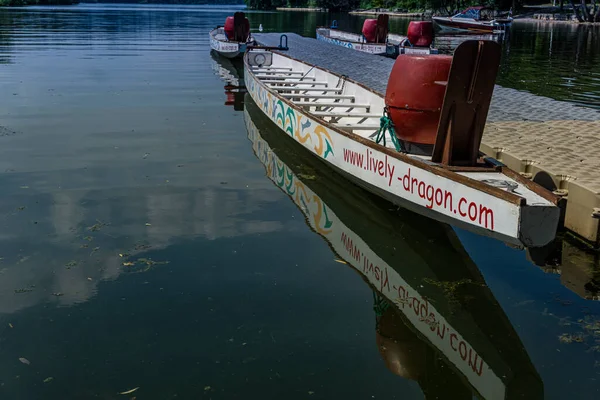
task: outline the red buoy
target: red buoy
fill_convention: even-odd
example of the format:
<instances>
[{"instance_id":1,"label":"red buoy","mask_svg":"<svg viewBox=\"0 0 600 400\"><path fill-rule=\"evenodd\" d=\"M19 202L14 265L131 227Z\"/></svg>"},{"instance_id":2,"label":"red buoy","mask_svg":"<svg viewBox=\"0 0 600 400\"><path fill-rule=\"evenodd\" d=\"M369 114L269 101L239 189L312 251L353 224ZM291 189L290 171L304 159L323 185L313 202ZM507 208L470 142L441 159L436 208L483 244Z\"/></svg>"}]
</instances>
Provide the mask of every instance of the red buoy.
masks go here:
<instances>
[{"instance_id":1,"label":"red buoy","mask_svg":"<svg viewBox=\"0 0 600 400\"><path fill-rule=\"evenodd\" d=\"M407 35L409 41L413 46L420 47L429 47L433 41L434 32L433 29L433 22L429 21L411 21L408 26Z\"/></svg>"},{"instance_id":2,"label":"red buoy","mask_svg":"<svg viewBox=\"0 0 600 400\"><path fill-rule=\"evenodd\" d=\"M362 32L366 40L366 41L371 43L375 42L376 37L377 23L377 19L366 19L363 24Z\"/></svg>"},{"instance_id":3,"label":"red buoy","mask_svg":"<svg viewBox=\"0 0 600 400\"><path fill-rule=\"evenodd\" d=\"M398 138L409 143L431 145L435 144L438 123L445 93L446 85L452 60L452 56L440 55L429 55L425 56L411 55L400 55L396 60L390 75L387 87L385 102L388 108L389 114L394 124Z\"/></svg>"},{"instance_id":4,"label":"red buoy","mask_svg":"<svg viewBox=\"0 0 600 400\"><path fill-rule=\"evenodd\" d=\"M233 41L244 42L248 39L250 31L250 25L249 21L245 16L244 12L236 12L234 16L227 16L224 26L224 31L226 35L228 40Z\"/></svg>"},{"instance_id":5,"label":"red buoy","mask_svg":"<svg viewBox=\"0 0 600 400\"><path fill-rule=\"evenodd\" d=\"M231 91L225 90L226 98L225 105L234 105L235 103L235 93Z\"/></svg>"},{"instance_id":6,"label":"red buoy","mask_svg":"<svg viewBox=\"0 0 600 400\"><path fill-rule=\"evenodd\" d=\"M226 19L224 26L224 31L226 35L229 40L233 40L234 38L235 32L235 28L234 17L229 15Z\"/></svg>"}]
</instances>

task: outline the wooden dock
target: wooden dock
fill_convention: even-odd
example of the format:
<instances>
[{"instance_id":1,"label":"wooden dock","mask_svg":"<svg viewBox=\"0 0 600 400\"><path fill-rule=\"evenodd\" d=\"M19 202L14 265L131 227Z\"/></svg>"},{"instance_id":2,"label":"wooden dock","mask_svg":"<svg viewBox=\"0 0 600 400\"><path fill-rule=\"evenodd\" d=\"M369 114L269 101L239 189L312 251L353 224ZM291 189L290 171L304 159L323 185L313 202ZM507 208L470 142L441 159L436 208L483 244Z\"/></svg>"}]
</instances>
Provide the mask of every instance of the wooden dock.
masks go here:
<instances>
[{"instance_id":1,"label":"wooden dock","mask_svg":"<svg viewBox=\"0 0 600 400\"><path fill-rule=\"evenodd\" d=\"M599 219L600 215L600 111L496 85L481 147L481 151L500 160L512 169L542 184L566 199L564 227L600 247ZM287 32L289 49L287 53L292 57L346 76L384 95L394 59L371 55ZM262 45L279 46L280 33L254 34Z\"/></svg>"}]
</instances>

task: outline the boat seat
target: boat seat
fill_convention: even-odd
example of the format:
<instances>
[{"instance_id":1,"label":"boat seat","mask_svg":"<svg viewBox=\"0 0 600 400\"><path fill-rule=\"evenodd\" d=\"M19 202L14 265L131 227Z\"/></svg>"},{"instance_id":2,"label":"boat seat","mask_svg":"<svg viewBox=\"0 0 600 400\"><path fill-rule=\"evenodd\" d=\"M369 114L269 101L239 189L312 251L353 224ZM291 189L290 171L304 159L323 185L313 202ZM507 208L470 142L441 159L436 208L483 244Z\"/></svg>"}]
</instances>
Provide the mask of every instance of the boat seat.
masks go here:
<instances>
[{"instance_id":1,"label":"boat seat","mask_svg":"<svg viewBox=\"0 0 600 400\"><path fill-rule=\"evenodd\" d=\"M302 91L306 92L306 91L329 92L341 92L344 90L340 88L309 88L299 87L281 86L277 86L274 85L269 87L276 90L279 92L283 92L288 91L286 92L295 91ZM311 96L309 97L313 97L315 96Z\"/></svg>"},{"instance_id":2,"label":"boat seat","mask_svg":"<svg viewBox=\"0 0 600 400\"><path fill-rule=\"evenodd\" d=\"M339 128L345 129L356 130L377 130L380 128L380 124L350 124L336 123L335 126Z\"/></svg>"},{"instance_id":3,"label":"boat seat","mask_svg":"<svg viewBox=\"0 0 600 400\"><path fill-rule=\"evenodd\" d=\"M301 72L288 71L284 70L254 70L252 71L256 74L264 73L262 74L281 74L290 76L295 75L299 75L301 76L305 74ZM267 75L270 76L274 76L272 75Z\"/></svg>"},{"instance_id":4,"label":"boat seat","mask_svg":"<svg viewBox=\"0 0 600 400\"><path fill-rule=\"evenodd\" d=\"M277 75L256 75L255 74L256 78L263 80L264 79L299 79L299 78L295 76ZM314 81L317 79L314 77L303 77L300 79L305 80L310 80Z\"/></svg>"},{"instance_id":5,"label":"boat seat","mask_svg":"<svg viewBox=\"0 0 600 400\"><path fill-rule=\"evenodd\" d=\"M268 79L270 80L261 80L261 82L268 84L282 84L307 85L324 86L328 86L327 82L318 81L320 82L314 81L307 81L293 80L295 81L287 80L272 80Z\"/></svg>"},{"instance_id":6,"label":"boat seat","mask_svg":"<svg viewBox=\"0 0 600 400\"><path fill-rule=\"evenodd\" d=\"M321 107L344 108L361 108L370 109L371 105L367 104L350 103L334 102L295 102L296 105L304 107Z\"/></svg>"},{"instance_id":7,"label":"boat seat","mask_svg":"<svg viewBox=\"0 0 600 400\"><path fill-rule=\"evenodd\" d=\"M376 115L371 113L359 113L345 112L347 113L341 112L328 112L316 111L310 113L316 116L323 117L346 118L380 118Z\"/></svg>"},{"instance_id":8,"label":"boat seat","mask_svg":"<svg viewBox=\"0 0 600 400\"><path fill-rule=\"evenodd\" d=\"M336 95L329 95L325 94L321 95L317 94L284 94L280 95L285 98L294 98L317 99L347 99L352 101L353 102L355 101L355 97L352 95L344 95L340 94Z\"/></svg>"},{"instance_id":9,"label":"boat seat","mask_svg":"<svg viewBox=\"0 0 600 400\"><path fill-rule=\"evenodd\" d=\"M245 42L249 39L250 35L250 24L248 20L245 16L245 12L234 12L234 34L233 41L240 42Z\"/></svg>"},{"instance_id":10,"label":"boat seat","mask_svg":"<svg viewBox=\"0 0 600 400\"><path fill-rule=\"evenodd\" d=\"M493 92L501 57L501 46L497 42L480 40L470 40L462 43L455 50L447 83L445 95L440 115L436 139L431 160L435 162L451 166L472 166L476 165L485 124Z\"/></svg>"},{"instance_id":11,"label":"boat seat","mask_svg":"<svg viewBox=\"0 0 600 400\"><path fill-rule=\"evenodd\" d=\"M389 30L389 15L385 14L381 14L377 16L376 36L375 43L386 43L387 38Z\"/></svg>"},{"instance_id":12,"label":"boat seat","mask_svg":"<svg viewBox=\"0 0 600 400\"><path fill-rule=\"evenodd\" d=\"M252 68L254 72L259 71L275 71L279 70L284 71L292 71L292 68L288 67L267 67L263 66L263 67Z\"/></svg>"}]
</instances>

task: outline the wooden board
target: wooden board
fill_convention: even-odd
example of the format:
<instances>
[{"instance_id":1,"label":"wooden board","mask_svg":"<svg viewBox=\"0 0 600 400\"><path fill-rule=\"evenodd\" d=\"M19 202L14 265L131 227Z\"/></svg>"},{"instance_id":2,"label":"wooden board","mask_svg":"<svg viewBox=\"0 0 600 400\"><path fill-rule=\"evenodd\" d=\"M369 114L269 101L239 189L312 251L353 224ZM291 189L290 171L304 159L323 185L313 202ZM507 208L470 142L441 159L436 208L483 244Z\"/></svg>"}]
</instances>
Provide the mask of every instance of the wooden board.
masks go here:
<instances>
[{"instance_id":1,"label":"wooden board","mask_svg":"<svg viewBox=\"0 0 600 400\"><path fill-rule=\"evenodd\" d=\"M437 136L431 161L451 165L459 165L468 166L475 165L478 157L479 148L493 92L500 61L501 47L497 42L480 40L478 41L470 40L462 43L458 46L454 54L439 122Z\"/></svg>"}]
</instances>

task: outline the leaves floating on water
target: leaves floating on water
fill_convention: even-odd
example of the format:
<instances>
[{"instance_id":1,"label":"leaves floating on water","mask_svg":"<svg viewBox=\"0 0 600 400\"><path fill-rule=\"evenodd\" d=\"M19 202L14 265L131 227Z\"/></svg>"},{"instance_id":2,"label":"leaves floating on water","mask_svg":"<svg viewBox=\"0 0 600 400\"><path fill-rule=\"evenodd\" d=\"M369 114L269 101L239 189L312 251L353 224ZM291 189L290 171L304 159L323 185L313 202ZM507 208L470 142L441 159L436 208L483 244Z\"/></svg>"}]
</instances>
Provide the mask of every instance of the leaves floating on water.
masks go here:
<instances>
[{"instance_id":1,"label":"leaves floating on water","mask_svg":"<svg viewBox=\"0 0 600 400\"><path fill-rule=\"evenodd\" d=\"M149 223L144 224L147 226L151 226L151 224Z\"/></svg>"},{"instance_id":2,"label":"leaves floating on water","mask_svg":"<svg viewBox=\"0 0 600 400\"><path fill-rule=\"evenodd\" d=\"M147 271L156 265L168 264L170 262L166 261L156 261L146 258L138 258L137 260L133 262L129 261L123 263L123 266L135 267L136 266L141 268L137 269L133 272L143 272Z\"/></svg>"},{"instance_id":3,"label":"leaves floating on water","mask_svg":"<svg viewBox=\"0 0 600 400\"><path fill-rule=\"evenodd\" d=\"M19 357L19 361L24 364L26 365L30 365L31 364L29 360L25 358L21 357L20 359Z\"/></svg>"},{"instance_id":4,"label":"leaves floating on water","mask_svg":"<svg viewBox=\"0 0 600 400\"><path fill-rule=\"evenodd\" d=\"M68 267L66 268L69 269L78 265L78 262L76 260L72 260L64 265L66 266L64 267Z\"/></svg>"},{"instance_id":5,"label":"leaves floating on water","mask_svg":"<svg viewBox=\"0 0 600 400\"><path fill-rule=\"evenodd\" d=\"M83 239L89 241L90 243L93 239L94 238L90 236L87 236L83 237Z\"/></svg>"},{"instance_id":6,"label":"leaves floating on water","mask_svg":"<svg viewBox=\"0 0 600 400\"><path fill-rule=\"evenodd\" d=\"M339 259L334 259L334 261L342 264L347 264L347 262L343 260Z\"/></svg>"},{"instance_id":7,"label":"leaves floating on water","mask_svg":"<svg viewBox=\"0 0 600 400\"><path fill-rule=\"evenodd\" d=\"M22 211L25 210L26 206L21 206L17 208L18 211Z\"/></svg>"},{"instance_id":8,"label":"leaves floating on water","mask_svg":"<svg viewBox=\"0 0 600 400\"><path fill-rule=\"evenodd\" d=\"M316 178L316 176L307 174L303 174L301 173L297 175L300 179L305 180L315 180Z\"/></svg>"},{"instance_id":9,"label":"leaves floating on water","mask_svg":"<svg viewBox=\"0 0 600 400\"><path fill-rule=\"evenodd\" d=\"M204 389L204 391L208 391L211 390L211 386L205 386Z\"/></svg>"},{"instance_id":10,"label":"leaves floating on water","mask_svg":"<svg viewBox=\"0 0 600 400\"><path fill-rule=\"evenodd\" d=\"M61 292L56 292L51 294L54 296L59 297L65 295Z\"/></svg>"},{"instance_id":11,"label":"leaves floating on water","mask_svg":"<svg viewBox=\"0 0 600 400\"><path fill-rule=\"evenodd\" d=\"M559 336L559 341L562 343L569 344L574 342L578 343L582 343L585 341L584 340L583 336L579 335L575 335L567 334L566 333Z\"/></svg>"},{"instance_id":12,"label":"leaves floating on water","mask_svg":"<svg viewBox=\"0 0 600 400\"><path fill-rule=\"evenodd\" d=\"M25 293L33 291L33 289L29 288L22 288L18 289L15 289L14 292L17 293Z\"/></svg>"},{"instance_id":13,"label":"leaves floating on water","mask_svg":"<svg viewBox=\"0 0 600 400\"><path fill-rule=\"evenodd\" d=\"M13 329L15 327L11 324L13 323L8 323L9 328Z\"/></svg>"},{"instance_id":14,"label":"leaves floating on water","mask_svg":"<svg viewBox=\"0 0 600 400\"><path fill-rule=\"evenodd\" d=\"M424 278L424 282L439 287L443 292L447 299L450 304L455 304L459 302L457 295L460 288L466 285L486 286L484 283L477 282L470 279L464 279L453 281L440 281L428 278ZM466 301L473 298L469 296L463 295L461 300Z\"/></svg>"},{"instance_id":15,"label":"leaves floating on water","mask_svg":"<svg viewBox=\"0 0 600 400\"><path fill-rule=\"evenodd\" d=\"M146 250L152 247L151 245L143 244L137 244L134 248L134 250L138 251L142 250Z\"/></svg>"},{"instance_id":16,"label":"leaves floating on water","mask_svg":"<svg viewBox=\"0 0 600 400\"><path fill-rule=\"evenodd\" d=\"M139 389L139 387L137 387L120 393L118 394L125 395L133 393Z\"/></svg>"},{"instance_id":17,"label":"leaves floating on water","mask_svg":"<svg viewBox=\"0 0 600 400\"><path fill-rule=\"evenodd\" d=\"M53 381L54 378L52 377L48 377L42 381L44 382L42 383L48 383L52 381Z\"/></svg>"},{"instance_id":18,"label":"leaves floating on water","mask_svg":"<svg viewBox=\"0 0 600 400\"><path fill-rule=\"evenodd\" d=\"M103 227L107 225L107 224L98 220L97 219L97 223L87 228L89 230L93 232L100 230Z\"/></svg>"}]
</instances>

